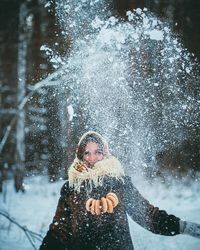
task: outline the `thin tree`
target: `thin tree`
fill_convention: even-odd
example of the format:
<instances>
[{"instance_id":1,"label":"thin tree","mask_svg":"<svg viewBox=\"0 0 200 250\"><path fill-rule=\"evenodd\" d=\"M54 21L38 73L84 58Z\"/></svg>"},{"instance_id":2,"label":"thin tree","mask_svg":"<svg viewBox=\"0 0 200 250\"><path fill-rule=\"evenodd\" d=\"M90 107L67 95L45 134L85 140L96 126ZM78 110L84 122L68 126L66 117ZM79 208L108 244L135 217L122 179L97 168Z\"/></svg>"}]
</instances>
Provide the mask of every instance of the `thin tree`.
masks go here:
<instances>
[{"instance_id":1,"label":"thin tree","mask_svg":"<svg viewBox=\"0 0 200 250\"><path fill-rule=\"evenodd\" d=\"M21 3L20 7L19 16L19 32L18 55L18 62L17 66L18 70L18 80L17 99L18 105L23 100L26 94L26 62L27 46L26 23L26 19L28 11L27 12L27 7L25 3ZM18 116L16 130L16 166L14 175L15 183L15 187L16 191L20 191L18 190L24 191L23 184L23 180L25 169L25 109L21 109L18 113Z\"/></svg>"}]
</instances>

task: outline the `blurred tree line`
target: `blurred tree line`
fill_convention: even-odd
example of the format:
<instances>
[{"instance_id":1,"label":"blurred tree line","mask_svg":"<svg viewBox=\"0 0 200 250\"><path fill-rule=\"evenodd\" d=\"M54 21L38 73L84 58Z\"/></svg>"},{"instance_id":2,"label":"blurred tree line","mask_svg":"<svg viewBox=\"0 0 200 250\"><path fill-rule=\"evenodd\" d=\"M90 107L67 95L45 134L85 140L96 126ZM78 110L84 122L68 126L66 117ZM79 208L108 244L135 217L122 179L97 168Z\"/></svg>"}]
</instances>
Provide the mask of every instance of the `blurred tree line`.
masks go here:
<instances>
[{"instance_id":1,"label":"blurred tree line","mask_svg":"<svg viewBox=\"0 0 200 250\"><path fill-rule=\"evenodd\" d=\"M54 181L60 177L64 177L67 168L71 162L74 156L74 152L78 138L82 133L82 131L72 131L69 125L64 132L67 137L67 144L62 146L60 133L61 129L61 122L59 118L59 108L58 101L54 94L56 90L52 87L42 88L35 93L33 98L30 98L22 110L17 109L25 97L25 96L31 92L35 84L45 78L51 73L55 71L47 55L39 49L42 45L46 45L57 50L62 55L68 53L70 46L70 41L64 41L62 36L60 36L61 31L56 19L55 8L52 7L50 12L45 6L49 2L46 0L0 0L0 84L1 88L0 99L0 117L1 121L0 126L1 147L0 166L0 191L2 191L4 180L11 177L15 178L15 185L16 191L23 190L23 179L25 175L41 173L48 173L50 181ZM200 17L200 2L195 0L113 0L115 8L115 15L125 18L127 10L146 7L160 17L169 21L175 32L180 33L185 47L200 60L200 29L199 25ZM180 149L176 149L178 154L174 155L174 149L167 152L163 152L158 158L161 162L165 162L169 165L176 167L177 160L182 160L186 161L188 165L195 164L199 166L200 162L198 148L198 144L191 147L191 143L187 141L181 150L184 152L189 150L189 154L181 154ZM81 119L81 113L79 120L84 131L84 123Z\"/></svg>"}]
</instances>

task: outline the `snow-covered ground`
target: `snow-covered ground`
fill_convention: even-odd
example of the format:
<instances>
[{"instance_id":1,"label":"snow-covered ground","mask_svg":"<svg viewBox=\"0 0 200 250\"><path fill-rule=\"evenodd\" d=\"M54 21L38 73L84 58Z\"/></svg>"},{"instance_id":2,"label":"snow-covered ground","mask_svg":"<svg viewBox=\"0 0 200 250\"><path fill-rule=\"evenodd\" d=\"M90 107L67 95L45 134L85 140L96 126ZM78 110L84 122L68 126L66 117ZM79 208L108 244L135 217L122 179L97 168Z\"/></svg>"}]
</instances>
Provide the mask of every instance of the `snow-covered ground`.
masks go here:
<instances>
[{"instance_id":1,"label":"snow-covered ground","mask_svg":"<svg viewBox=\"0 0 200 250\"><path fill-rule=\"evenodd\" d=\"M26 193L14 193L13 181L7 181L4 186L4 193L0 195L0 211L7 211L11 217L17 221L20 225L25 226L30 230L43 235L45 234L54 214L59 196L60 189L64 182L63 180L56 183L49 183L46 177L42 176L43 177L30 177L25 179L25 183ZM151 184L151 185L144 181L137 181L136 185L141 192L151 203L168 212L178 216L183 219L200 223L200 186L199 182L196 182L191 185L175 184L171 183L170 187L167 187L159 183ZM173 237L160 236L153 234L142 228L130 220L130 224L131 232L135 248L135 250L191 250L196 250L200 249L200 240L189 236L180 235ZM11 223L4 217L0 214L0 250L28 250L35 249L31 245L24 233L19 227ZM36 249L38 249L40 243L37 239L35 242Z\"/></svg>"}]
</instances>

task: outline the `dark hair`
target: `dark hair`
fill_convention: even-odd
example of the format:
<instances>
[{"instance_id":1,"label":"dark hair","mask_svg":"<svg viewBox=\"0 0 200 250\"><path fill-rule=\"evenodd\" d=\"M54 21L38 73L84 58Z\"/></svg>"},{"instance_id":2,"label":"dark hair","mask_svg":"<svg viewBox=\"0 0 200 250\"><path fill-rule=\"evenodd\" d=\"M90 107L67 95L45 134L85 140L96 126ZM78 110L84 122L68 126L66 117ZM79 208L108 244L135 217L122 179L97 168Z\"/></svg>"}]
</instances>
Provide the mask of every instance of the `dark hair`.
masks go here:
<instances>
[{"instance_id":1,"label":"dark hair","mask_svg":"<svg viewBox=\"0 0 200 250\"><path fill-rule=\"evenodd\" d=\"M103 153L105 153L104 150L105 152L104 148L105 146L101 138L96 134L89 134L85 136L80 143L77 150L77 156L79 160L83 160L84 152L85 152L85 148L88 143L94 143L98 144L99 148L101 149Z\"/></svg>"}]
</instances>

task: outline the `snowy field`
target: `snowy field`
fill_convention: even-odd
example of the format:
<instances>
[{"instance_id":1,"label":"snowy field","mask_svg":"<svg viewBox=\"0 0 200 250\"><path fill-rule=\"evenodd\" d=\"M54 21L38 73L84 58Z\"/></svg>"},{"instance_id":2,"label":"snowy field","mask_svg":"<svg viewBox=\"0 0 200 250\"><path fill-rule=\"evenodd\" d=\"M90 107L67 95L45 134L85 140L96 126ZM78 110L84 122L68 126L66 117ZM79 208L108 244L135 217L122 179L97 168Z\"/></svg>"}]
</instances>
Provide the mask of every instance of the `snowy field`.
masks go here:
<instances>
[{"instance_id":1,"label":"snowy field","mask_svg":"<svg viewBox=\"0 0 200 250\"><path fill-rule=\"evenodd\" d=\"M46 177L30 177L25 179L25 183L26 193L14 193L13 181L7 181L4 185L4 193L0 195L0 210L5 211L22 226L26 226L30 230L40 234L43 236L46 232L54 214L59 196L60 189L64 182L63 180L56 183L49 183ZM200 223L200 186L199 182L196 182L191 185L171 184L170 187L163 186L162 184L158 183L151 185L143 181L137 181L137 187L140 191L150 202L156 206L183 219ZM200 240L189 236L180 235L173 237L159 236L151 233L145 230L130 220L130 224L131 232L134 244L136 250L200 250ZM19 227L14 224L9 222L6 218L0 215L0 250L30 250L34 248L28 240L24 232ZM37 239L34 243L37 250L40 244L41 243Z\"/></svg>"}]
</instances>

